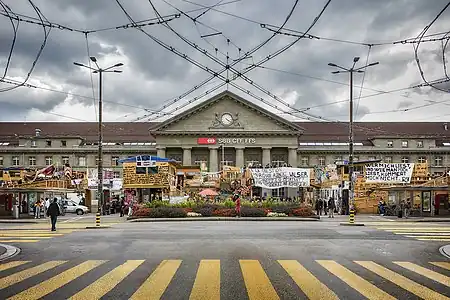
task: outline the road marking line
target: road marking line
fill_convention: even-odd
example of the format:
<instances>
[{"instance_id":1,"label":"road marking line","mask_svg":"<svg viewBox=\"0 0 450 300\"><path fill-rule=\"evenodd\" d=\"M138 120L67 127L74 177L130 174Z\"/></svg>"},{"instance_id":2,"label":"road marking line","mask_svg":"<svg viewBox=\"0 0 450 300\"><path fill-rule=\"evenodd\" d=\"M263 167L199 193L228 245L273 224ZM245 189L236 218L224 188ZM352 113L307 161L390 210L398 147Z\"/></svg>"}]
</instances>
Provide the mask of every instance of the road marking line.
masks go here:
<instances>
[{"instance_id":1,"label":"road marking line","mask_svg":"<svg viewBox=\"0 0 450 300\"><path fill-rule=\"evenodd\" d=\"M29 240L0 240L1 242L12 243L33 243L41 241L41 240L36 239L32 240L31 239Z\"/></svg>"},{"instance_id":2,"label":"road marking line","mask_svg":"<svg viewBox=\"0 0 450 300\"><path fill-rule=\"evenodd\" d=\"M362 295L368 299L372 300L393 299L397 299L377 287L368 281L359 276L343 266L334 261L328 260L316 260L319 264L358 292Z\"/></svg>"},{"instance_id":3,"label":"road marking line","mask_svg":"<svg viewBox=\"0 0 450 300\"><path fill-rule=\"evenodd\" d=\"M133 295L130 299L137 300L159 300L168 286L173 277L181 264L182 260L163 260L159 265Z\"/></svg>"},{"instance_id":4,"label":"road marking line","mask_svg":"<svg viewBox=\"0 0 450 300\"><path fill-rule=\"evenodd\" d=\"M450 240L450 236L435 236L437 237L431 236L419 236L416 235L412 236L405 236L407 237L414 238L422 240L433 240L438 239L446 241L444 240Z\"/></svg>"},{"instance_id":5,"label":"road marking line","mask_svg":"<svg viewBox=\"0 0 450 300\"><path fill-rule=\"evenodd\" d=\"M449 233L435 232L436 233L426 232L396 232L393 234L402 235L427 235L434 236L450 236L450 230Z\"/></svg>"},{"instance_id":6,"label":"road marking line","mask_svg":"<svg viewBox=\"0 0 450 300\"><path fill-rule=\"evenodd\" d=\"M8 233L4 234L0 234L0 237L16 237L25 236L23 237L29 236L34 237L32 236L39 237L46 237L57 236L61 236L64 234L52 233L46 233L48 234L43 233L39 233L35 234L31 233L32 234L26 233L20 233L16 234L12 233Z\"/></svg>"},{"instance_id":7,"label":"road marking line","mask_svg":"<svg viewBox=\"0 0 450 300\"><path fill-rule=\"evenodd\" d=\"M110 291L133 271L142 264L145 260L128 260L123 264L117 267L100 278L70 298L74 300L95 299L100 299L106 294Z\"/></svg>"},{"instance_id":8,"label":"road marking line","mask_svg":"<svg viewBox=\"0 0 450 300\"><path fill-rule=\"evenodd\" d=\"M450 270L450 263L448 262L431 262L429 263L439 267L449 270Z\"/></svg>"},{"instance_id":9,"label":"road marking line","mask_svg":"<svg viewBox=\"0 0 450 300\"><path fill-rule=\"evenodd\" d=\"M426 268L410 262L392 262L413 272L417 273L430 279L440 283L449 287L450 287L450 277L449 277Z\"/></svg>"},{"instance_id":10,"label":"road marking line","mask_svg":"<svg viewBox=\"0 0 450 300\"><path fill-rule=\"evenodd\" d=\"M424 241L436 241L445 242L449 242L450 240L448 239L441 239L437 238L433 239L428 239L418 238L415 240Z\"/></svg>"},{"instance_id":11,"label":"road marking line","mask_svg":"<svg viewBox=\"0 0 450 300\"><path fill-rule=\"evenodd\" d=\"M296 260L278 260L278 262L295 282L308 298L312 300L329 299L339 299L337 295L325 285L321 282L311 273L305 268Z\"/></svg>"},{"instance_id":12,"label":"road marking line","mask_svg":"<svg viewBox=\"0 0 450 300\"><path fill-rule=\"evenodd\" d=\"M3 289L8 287L16 283L18 283L29 278L39 274L56 267L66 262L67 261L49 261L34 267L32 267L5 277L0 280L0 289Z\"/></svg>"},{"instance_id":13,"label":"road marking line","mask_svg":"<svg viewBox=\"0 0 450 300\"><path fill-rule=\"evenodd\" d=\"M280 299L260 263L256 260L239 260L241 269L248 295L249 300L265 300Z\"/></svg>"},{"instance_id":14,"label":"road marking line","mask_svg":"<svg viewBox=\"0 0 450 300\"><path fill-rule=\"evenodd\" d=\"M102 264L107 261L93 260L88 260L51 278L32 287L8 299L21 300L37 300L54 291L98 266Z\"/></svg>"},{"instance_id":15,"label":"road marking line","mask_svg":"<svg viewBox=\"0 0 450 300\"><path fill-rule=\"evenodd\" d=\"M447 227L386 227L388 228L382 227L384 228L375 228L378 229L388 231L403 231L408 230L417 231L449 231L449 228Z\"/></svg>"},{"instance_id":16,"label":"road marking line","mask_svg":"<svg viewBox=\"0 0 450 300\"><path fill-rule=\"evenodd\" d=\"M196 277L190 296L189 300L200 300L204 299L219 300L220 298L220 260L201 260L199 266Z\"/></svg>"},{"instance_id":17,"label":"road marking line","mask_svg":"<svg viewBox=\"0 0 450 300\"><path fill-rule=\"evenodd\" d=\"M449 298L434 291L407 278L384 267L380 265L370 261L356 261L354 262L373 272L379 276L383 278L392 282L402 288L410 292L423 299L436 300L441 299L450 300Z\"/></svg>"},{"instance_id":18,"label":"road marking line","mask_svg":"<svg viewBox=\"0 0 450 300\"><path fill-rule=\"evenodd\" d=\"M5 263L0 265L0 272L12 268L23 265L24 264L31 262L29 261L13 261L11 262Z\"/></svg>"}]
</instances>

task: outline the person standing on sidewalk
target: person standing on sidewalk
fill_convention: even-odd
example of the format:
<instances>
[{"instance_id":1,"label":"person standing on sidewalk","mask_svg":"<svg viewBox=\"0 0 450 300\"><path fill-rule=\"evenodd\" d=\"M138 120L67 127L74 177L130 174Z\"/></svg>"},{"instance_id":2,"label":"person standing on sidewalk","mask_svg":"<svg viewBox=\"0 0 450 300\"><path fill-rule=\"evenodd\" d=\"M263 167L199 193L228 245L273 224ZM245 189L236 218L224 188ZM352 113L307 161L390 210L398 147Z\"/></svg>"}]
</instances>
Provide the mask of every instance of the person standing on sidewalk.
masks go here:
<instances>
[{"instance_id":1,"label":"person standing on sidewalk","mask_svg":"<svg viewBox=\"0 0 450 300\"><path fill-rule=\"evenodd\" d=\"M44 216L48 215L47 214L48 209L50 205L50 201L49 198L45 198L44 207L45 211L44 212Z\"/></svg>"},{"instance_id":2,"label":"person standing on sidewalk","mask_svg":"<svg viewBox=\"0 0 450 300\"><path fill-rule=\"evenodd\" d=\"M329 201L328 202L329 218L334 218L334 211L336 207L335 202L333 197L330 197Z\"/></svg>"},{"instance_id":3,"label":"person standing on sidewalk","mask_svg":"<svg viewBox=\"0 0 450 300\"><path fill-rule=\"evenodd\" d=\"M40 218L41 210L42 200L40 199L38 199L35 204L35 219L39 219Z\"/></svg>"},{"instance_id":4,"label":"person standing on sidewalk","mask_svg":"<svg viewBox=\"0 0 450 300\"><path fill-rule=\"evenodd\" d=\"M51 219L51 222L52 226L51 231L56 231L56 226L57 216L61 215L60 214L60 211L59 206L57 202L57 198L54 198L53 203L50 204L48 209L47 212L47 217L48 215Z\"/></svg>"}]
</instances>

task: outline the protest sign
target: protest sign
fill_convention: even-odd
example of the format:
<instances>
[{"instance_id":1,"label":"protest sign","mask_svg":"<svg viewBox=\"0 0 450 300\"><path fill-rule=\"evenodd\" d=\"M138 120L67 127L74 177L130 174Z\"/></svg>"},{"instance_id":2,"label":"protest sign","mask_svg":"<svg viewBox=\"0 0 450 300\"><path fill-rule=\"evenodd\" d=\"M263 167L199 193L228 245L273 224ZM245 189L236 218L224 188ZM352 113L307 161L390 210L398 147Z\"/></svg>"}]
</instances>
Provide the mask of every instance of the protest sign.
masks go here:
<instances>
[{"instance_id":1,"label":"protest sign","mask_svg":"<svg viewBox=\"0 0 450 300\"><path fill-rule=\"evenodd\" d=\"M414 163L376 163L365 166L366 173L365 171L366 182L371 183L410 183L414 167Z\"/></svg>"},{"instance_id":2,"label":"protest sign","mask_svg":"<svg viewBox=\"0 0 450 300\"><path fill-rule=\"evenodd\" d=\"M279 168L260 168L250 169L254 182L254 186L260 187L268 189L275 189L283 187L297 188L300 187L306 187L310 186L310 170L301 168L281 167Z\"/></svg>"}]
</instances>

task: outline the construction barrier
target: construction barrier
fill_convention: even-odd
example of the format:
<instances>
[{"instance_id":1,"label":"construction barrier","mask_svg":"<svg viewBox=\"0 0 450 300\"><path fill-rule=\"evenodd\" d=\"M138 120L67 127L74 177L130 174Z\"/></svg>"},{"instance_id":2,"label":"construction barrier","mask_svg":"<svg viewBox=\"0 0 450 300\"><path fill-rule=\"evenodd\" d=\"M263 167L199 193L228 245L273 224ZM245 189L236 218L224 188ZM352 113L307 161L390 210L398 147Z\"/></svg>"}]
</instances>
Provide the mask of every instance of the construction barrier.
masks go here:
<instances>
[{"instance_id":1,"label":"construction barrier","mask_svg":"<svg viewBox=\"0 0 450 300\"><path fill-rule=\"evenodd\" d=\"M100 213L97 213L96 216L96 226L100 226Z\"/></svg>"},{"instance_id":2,"label":"construction barrier","mask_svg":"<svg viewBox=\"0 0 450 300\"><path fill-rule=\"evenodd\" d=\"M353 224L355 221L355 214L354 214L355 212L352 208L350 211L349 219L349 223Z\"/></svg>"}]
</instances>

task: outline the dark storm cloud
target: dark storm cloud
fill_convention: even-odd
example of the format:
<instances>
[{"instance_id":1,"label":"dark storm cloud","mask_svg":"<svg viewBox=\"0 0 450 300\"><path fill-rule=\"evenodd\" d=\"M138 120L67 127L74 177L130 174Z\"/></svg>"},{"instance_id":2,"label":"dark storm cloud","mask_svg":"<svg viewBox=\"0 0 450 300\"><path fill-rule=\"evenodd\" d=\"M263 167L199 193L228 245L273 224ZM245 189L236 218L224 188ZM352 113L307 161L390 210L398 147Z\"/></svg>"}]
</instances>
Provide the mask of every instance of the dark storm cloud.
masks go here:
<instances>
[{"instance_id":1,"label":"dark storm cloud","mask_svg":"<svg viewBox=\"0 0 450 300\"><path fill-rule=\"evenodd\" d=\"M160 46L139 30L131 28L103 31L88 35L90 54L99 57L118 57L107 61L127 60L123 75L109 74L105 80L105 98L115 102L150 108L159 107L166 100L172 99L209 76L206 72ZM315 35L337 39L368 42L387 41L416 36L447 2L443 0L428 1L416 0L384 0L380 1L362 0L333 0L311 33ZM270 37L272 33L262 28L258 22L278 25L282 24L294 1L246 0L216 7L216 9L256 21L257 24L212 10L201 16L198 20L221 31L230 41L220 35L202 39L200 35L215 32L199 23L195 24L187 18L182 17L169 23L172 28L225 63L227 52L231 60ZM91 82L88 73L74 66L73 61L87 63L87 53L84 34L75 32L52 29L49 39L32 77L55 87L88 97L92 97ZM348 103L329 105L347 94L348 87L327 82L257 68L246 75L268 90L286 98L297 92L295 107L300 108L320 106L310 110L316 115L340 118L348 112ZM361 56L361 64L365 62L368 48L364 46L320 40L301 40L286 52L270 61L267 66L278 69L348 83L348 75L331 75L327 63L332 62L348 67L354 56ZM36 2L43 14L51 21L82 30L105 28L125 24L129 21L115 1L105 0L62 0L58 1L42 0ZM414 58L411 45L375 47L371 49L370 61L380 61L380 65L367 72L365 85L380 88L408 75L414 62ZM9 76L25 76L38 50L43 38L42 28L31 24L21 24ZM39 95L23 88L14 92L3 94L0 107L7 105L12 114L22 115L29 109L50 110L65 99L65 95L46 93ZM167 28L158 25L143 27L145 31L211 69L218 72L222 67L198 51L190 47ZM286 27L301 31L307 28L326 1L309 0L300 1ZM246 67L245 63L256 62L292 41L294 37L278 36L250 58L237 65L236 69L241 70ZM121 2L135 21L156 17L148 1L122 0ZM10 25L5 17L0 17L0 66L4 66L12 35ZM421 55L427 71L434 69L434 65L441 67L436 48L423 48ZM7 4L15 11L32 16L37 16L25 1L8 0ZM361 101L358 106L358 118L377 110L375 101ZM162 15L178 12L160 0L154 0L154 4ZM180 0L167 2L185 11L200 7ZM430 33L449 28L448 19L443 16ZM105 110L120 112L128 108L112 103L105 103ZM416 70L413 78L406 78L401 88L420 81ZM93 99L73 96L73 101L89 105ZM194 0L203 5L213 5L218 1ZM240 83L260 96L265 94L246 84ZM190 95L195 96L215 85L209 85ZM93 80L96 89L98 77L94 75ZM355 79L355 84L361 84L360 76ZM404 101L394 105L401 106L408 104ZM201 11L190 14L198 16ZM265 96L268 101L276 101Z\"/></svg>"}]
</instances>

